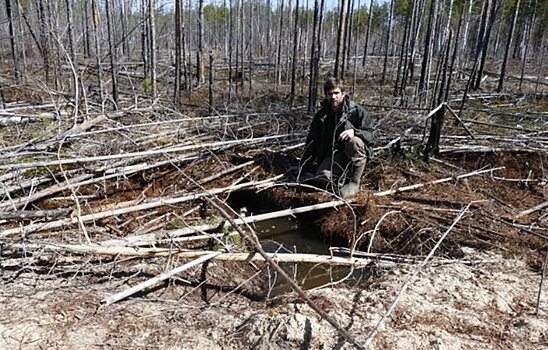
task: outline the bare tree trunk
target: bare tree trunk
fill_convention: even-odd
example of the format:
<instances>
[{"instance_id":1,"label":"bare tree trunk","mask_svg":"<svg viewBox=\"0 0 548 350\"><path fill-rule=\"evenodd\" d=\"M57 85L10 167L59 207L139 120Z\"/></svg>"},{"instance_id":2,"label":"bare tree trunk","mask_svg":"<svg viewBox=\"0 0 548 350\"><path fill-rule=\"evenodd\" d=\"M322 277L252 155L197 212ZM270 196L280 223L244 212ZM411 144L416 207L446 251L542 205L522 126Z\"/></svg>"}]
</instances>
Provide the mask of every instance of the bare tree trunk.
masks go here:
<instances>
[{"instance_id":1,"label":"bare tree trunk","mask_svg":"<svg viewBox=\"0 0 548 350\"><path fill-rule=\"evenodd\" d=\"M296 70L298 58L298 50L297 52L299 42L298 37L299 39L299 0L296 0L295 15L294 25L293 42L293 52L292 56L293 58L292 62L291 75L291 84L289 100L289 105L292 106L295 98L296 84Z\"/></svg>"},{"instance_id":2,"label":"bare tree trunk","mask_svg":"<svg viewBox=\"0 0 548 350\"><path fill-rule=\"evenodd\" d=\"M73 22L73 0L66 0L67 20L68 25L69 47L70 58L72 62L74 69L75 73L73 77L73 93L75 97L77 94L77 90L79 86L78 79L78 63L75 51L75 44Z\"/></svg>"},{"instance_id":3,"label":"bare tree trunk","mask_svg":"<svg viewBox=\"0 0 548 350\"><path fill-rule=\"evenodd\" d=\"M347 0L341 0L339 14L337 37L336 53L334 71L333 75L338 78L340 73L339 68L341 59L342 47L344 43L345 30L346 16L346 8Z\"/></svg>"},{"instance_id":4,"label":"bare tree trunk","mask_svg":"<svg viewBox=\"0 0 548 350\"><path fill-rule=\"evenodd\" d=\"M214 99L213 94L213 78L214 80L213 68L214 58L212 53L210 51L209 58L209 88L208 86L209 104L208 108L210 116L213 112Z\"/></svg>"},{"instance_id":5,"label":"bare tree trunk","mask_svg":"<svg viewBox=\"0 0 548 350\"><path fill-rule=\"evenodd\" d=\"M157 93L157 89L156 54L156 38L155 15L155 0L148 0L148 9L149 31L148 35L149 39L150 74L151 86L152 90L151 92L152 98L156 98Z\"/></svg>"},{"instance_id":6,"label":"bare tree trunk","mask_svg":"<svg viewBox=\"0 0 548 350\"><path fill-rule=\"evenodd\" d=\"M84 45L84 57L88 58L89 57L91 56L91 52L90 35L91 31L89 23L89 0L85 0L82 2L83 10L83 14L84 18L83 20L84 26L85 26L83 35Z\"/></svg>"},{"instance_id":7,"label":"bare tree trunk","mask_svg":"<svg viewBox=\"0 0 548 350\"><path fill-rule=\"evenodd\" d=\"M233 75L232 70L233 62L234 32L234 27L233 25L234 21L233 1L231 0L229 2L229 41L228 70L228 100L227 102L230 106L232 92L233 88Z\"/></svg>"},{"instance_id":8,"label":"bare tree trunk","mask_svg":"<svg viewBox=\"0 0 548 350\"><path fill-rule=\"evenodd\" d=\"M444 100L447 101L449 96L449 93L451 86L453 76L453 72L455 67L455 62L457 57L457 53L459 45L459 41L461 29L462 24L464 15L464 10L462 10L459 19L455 41L452 55L451 64L449 71L447 86L445 93L445 96Z\"/></svg>"},{"instance_id":9,"label":"bare tree trunk","mask_svg":"<svg viewBox=\"0 0 548 350\"><path fill-rule=\"evenodd\" d=\"M315 0L314 7L313 29L312 36L312 42L310 64L309 94L308 95L308 114L311 115L315 113L315 107L317 96L317 73L318 71L317 66L319 62L319 55L320 55L318 46L320 39L320 19L321 13L323 9L323 0L322 0L320 6L320 0Z\"/></svg>"},{"instance_id":10,"label":"bare tree trunk","mask_svg":"<svg viewBox=\"0 0 548 350\"><path fill-rule=\"evenodd\" d=\"M19 67L21 75L22 80L25 80L26 71L27 63L27 56L26 52L27 48L25 42L26 44L26 40L22 39L21 42L21 46L20 50L22 58L22 69L21 71L21 67ZM17 8L18 20L17 19L18 29L20 34L22 38L26 38L26 35L24 31L23 20L23 11L20 2L20 0L15 0L15 3Z\"/></svg>"},{"instance_id":11,"label":"bare tree trunk","mask_svg":"<svg viewBox=\"0 0 548 350\"><path fill-rule=\"evenodd\" d=\"M105 4L107 24L108 39L109 51L109 55L111 68L112 90L112 97L115 105L115 109L117 109L118 99L117 69L116 57L113 34L113 28L111 14L111 4L112 0L105 0Z\"/></svg>"},{"instance_id":12,"label":"bare tree trunk","mask_svg":"<svg viewBox=\"0 0 548 350\"><path fill-rule=\"evenodd\" d=\"M420 95L420 100L422 100L424 94L427 89L428 79L429 79L428 74L427 68L430 60L431 50L431 46L432 30L433 24L432 24L435 11L435 2L432 2L430 6L430 14L428 17L428 21L425 38L424 47L423 57L421 67L421 74L419 79L418 88L418 92Z\"/></svg>"},{"instance_id":13,"label":"bare tree trunk","mask_svg":"<svg viewBox=\"0 0 548 350\"><path fill-rule=\"evenodd\" d=\"M368 53L368 45L370 36L372 19L372 12L374 1L375 0L370 0L370 5L368 15L368 19L366 33L363 56L362 65L363 66L365 67L367 55Z\"/></svg>"},{"instance_id":14,"label":"bare tree trunk","mask_svg":"<svg viewBox=\"0 0 548 350\"><path fill-rule=\"evenodd\" d=\"M103 112L104 108L104 104L105 98L104 94L103 79L101 62L101 58L100 41L98 28L100 19L99 14L98 6L97 5L96 0L91 0L92 11L93 33L95 52L96 63L98 72L98 82L100 93L101 103L101 108Z\"/></svg>"},{"instance_id":15,"label":"bare tree trunk","mask_svg":"<svg viewBox=\"0 0 548 350\"><path fill-rule=\"evenodd\" d=\"M148 10L148 0L141 0L140 7L141 5L141 58L143 65L143 74L145 85L145 92L146 90L146 82L150 74L148 53L149 49L149 29L148 31L149 21L147 16Z\"/></svg>"},{"instance_id":16,"label":"bare tree trunk","mask_svg":"<svg viewBox=\"0 0 548 350\"><path fill-rule=\"evenodd\" d=\"M12 9L11 0L6 0L6 12L8 20L8 26L11 51L13 65L13 69L14 79L15 83L18 84L20 79L20 74L17 61L17 48L15 38L13 22Z\"/></svg>"},{"instance_id":17,"label":"bare tree trunk","mask_svg":"<svg viewBox=\"0 0 548 350\"><path fill-rule=\"evenodd\" d=\"M512 21L509 30L505 49L503 61L501 67L501 71L497 88L497 92L501 92L503 88L503 83L505 76L508 57L512 41L513 34L517 19L520 4L520 0L517 0L514 8Z\"/></svg>"},{"instance_id":18,"label":"bare tree trunk","mask_svg":"<svg viewBox=\"0 0 548 350\"><path fill-rule=\"evenodd\" d=\"M487 25L484 36L481 41L481 45L479 55L479 63L477 72L475 78L476 78L473 86L474 90L479 89L481 83L484 65L485 63L490 36L492 27L495 20L495 16L498 9L497 0L488 0L491 4L489 14L487 22L486 20Z\"/></svg>"},{"instance_id":19,"label":"bare tree trunk","mask_svg":"<svg viewBox=\"0 0 548 350\"><path fill-rule=\"evenodd\" d=\"M284 20L284 0L281 0L279 13L280 15L279 28L278 43L276 59L276 86L279 86L281 83L281 68L282 44Z\"/></svg>"},{"instance_id":20,"label":"bare tree trunk","mask_svg":"<svg viewBox=\"0 0 548 350\"><path fill-rule=\"evenodd\" d=\"M175 103L178 110L181 106L181 93L182 55L182 37L181 33L182 25L182 6L183 8L182 0L175 0L175 78L174 95Z\"/></svg>"},{"instance_id":21,"label":"bare tree trunk","mask_svg":"<svg viewBox=\"0 0 548 350\"><path fill-rule=\"evenodd\" d=\"M390 42L391 41L392 23L393 12L394 6L394 0L390 0L390 6L389 19L386 37L385 50L385 54L382 73L381 84L385 83L387 67L388 58Z\"/></svg>"},{"instance_id":22,"label":"bare tree trunk","mask_svg":"<svg viewBox=\"0 0 548 350\"><path fill-rule=\"evenodd\" d=\"M188 48L187 41L187 36L185 32L184 9L184 2L185 1L181 0L181 39L182 51L181 55L182 61L182 73L184 78L184 82L183 86L186 92L190 92L191 87L189 75L190 75L190 68L187 59L187 52ZM190 7L189 10L190 13Z\"/></svg>"},{"instance_id":23,"label":"bare tree trunk","mask_svg":"<svg viewBox=\"0 0 548 350\"><path fill-rule=\"evenodd\" d=\"M470 24L472 10L473 0L467 0L468 2L468 8L466 17L464 33L463 35L462 46L459 55L459 61L457 67L462 66L461 65L465 67L467 64L467 60L469 55L466 54L468 41L468 36Z\"/></svg>"},{"instance_id":24,"label":"bare tree trunk","mask_svg":"<svg viewBox=\"0 0 548 350\"><path fill-rule=\"evenodd\" d=\"M38 0L38 10L40 26L40 42L41 52L43 60L45 73L45 78L46 82L50 81L51 58L50 57L50 42L48 33L50 32L47 22L47 16L48 16L46 12L47 8L44 3L45 0Z\"/></svg>"},{"instance_id":25,"label":"bare tree trunk","mask_svg":"<svg viewBox=\"0 0 548 350\"><path fill-rule=\"evenodd\" d=\"M249 64L248 69L249 89L249 93L250 99L252 95L253 69L253 57L254 29L253 22L254 24L254 2L249 2L250 12L250 18L249 23L250 21L249 40L249 47L248 56Z\"/></svg>"},{"instance_id":26,"label":"bare tree trunk","mask_svg":"<svg viewBox=\"0 0 548 350\"><path fill-rule=\"evenodd\" d=\"M360 16L358 16L356 26L356 31L354 37L354 56L353 69L352 90L353 94L355 94L356 88L357 70L358 50L358 40L359 34L358 36L360 25L361 25L360 20ZM360 0L358 0L357 3L357 8L359 11L360 5Z\"/></svg>"},{"instance_id":27,"label":"bare tree trunk","mask_svg":"<svg viewBox=\"0 0 548 350\"><path fill-rule=\"evenodd\" d=\"M205 75L204 48L204 42L203 35L204 37L203 24L204 19L203 6L204 0L198 0L198 40L197 63L197 81L199 85L204 83L205 79Z\"/></svg>"},{"instance_id":28,"label":"bare tree trunk","mask_svg":"<svg viewBox=\"0 0 548 350\"><path fill-rule=\"evenodd\" d=\"M528 51L530 40L531 32L536 20L536 14L537 0L529 3L529 12L532 12L530 20L527 20L524 30L524 42L525 40L524 48L522 51L521 65L521 69L519 85L519 90L522 91L522 85L527 58ZM532 11L531 9L532 6Z\"/></svg>"},{"instance_id":29,"label":"bare tree trunk","mask_svg":"<svg viewBox=\"0 0 548 350\"><path fill-rule=\"evenodd\" d=\"M345 29L343 39L343 43L344 41L343 47L341 67L341 71L340 76L344 79L346 72L346 68L351 45L350 43L352 23L352 17L354 2L354 0L350 0L347 4L346 15L345 24L344 22Z\"/></svg>"}]
</instances>

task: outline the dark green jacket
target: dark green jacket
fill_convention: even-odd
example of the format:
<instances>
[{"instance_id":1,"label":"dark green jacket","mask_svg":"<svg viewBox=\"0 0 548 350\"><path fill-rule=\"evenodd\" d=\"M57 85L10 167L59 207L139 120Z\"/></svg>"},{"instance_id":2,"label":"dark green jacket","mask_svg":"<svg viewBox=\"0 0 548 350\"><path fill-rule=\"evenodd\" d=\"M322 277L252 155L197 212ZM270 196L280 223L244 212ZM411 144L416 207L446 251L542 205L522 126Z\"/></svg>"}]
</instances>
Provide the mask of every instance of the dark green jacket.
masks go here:
<instances>
[{"instance_id":1,"label":"dark green jacket","mask_svg":"<svg viewBox=\"0 0 548 350\"><path fill-rule=\"evenodd\" d=\"M310 168L316 163L320 162L326 157L331 154L333 150L344 150L344 144L338 140L340 133L348 129L354 129L355 135L363 140L366 146L366 151L369 157L372 157L373 132L373 128L370 120L364 108L353 101L346 95L342 106L338 113L334 112L328 102L324 100L321 105L321 109L314 116L305 144L305 148L301 162L306 168Z\"/></svg>"}]
</instances>

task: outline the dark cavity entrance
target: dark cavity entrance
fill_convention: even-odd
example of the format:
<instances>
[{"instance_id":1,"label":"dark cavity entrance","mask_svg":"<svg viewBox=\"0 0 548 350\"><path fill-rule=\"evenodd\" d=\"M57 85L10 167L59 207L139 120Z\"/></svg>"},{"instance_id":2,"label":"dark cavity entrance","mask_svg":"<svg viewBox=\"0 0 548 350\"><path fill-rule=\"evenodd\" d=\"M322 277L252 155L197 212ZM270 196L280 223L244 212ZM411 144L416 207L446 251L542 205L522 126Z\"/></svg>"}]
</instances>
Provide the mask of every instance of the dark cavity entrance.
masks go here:
<instances>
[{"instance_id":1,"label":"dark cavity entrance","mask_svg":"<svg viewBox=\"0 0 548 350\"><path fill-rule=\"evenodd\" d=\"M252 225L261 242L263 249L267 252L330 255L330 245L324 242L322 234L314 222L321 218L325 211L318 211L293 217L289 216L257 222ZM280 267L303 289L310 289L331 283L336 283L343 279L347 282L354 284L369 276L369 271L365 269L354 270L344 266L331 266L324 264L298 263L279 263ZM268 198L252 191L242 191L229 195L228 204L237 212L249 216L286 209L280 208ZM275 272L269 269L267 282L264 288L264 296L275 296L290 291L290 287L284 279Z\"/></svg>"}]
</instances>

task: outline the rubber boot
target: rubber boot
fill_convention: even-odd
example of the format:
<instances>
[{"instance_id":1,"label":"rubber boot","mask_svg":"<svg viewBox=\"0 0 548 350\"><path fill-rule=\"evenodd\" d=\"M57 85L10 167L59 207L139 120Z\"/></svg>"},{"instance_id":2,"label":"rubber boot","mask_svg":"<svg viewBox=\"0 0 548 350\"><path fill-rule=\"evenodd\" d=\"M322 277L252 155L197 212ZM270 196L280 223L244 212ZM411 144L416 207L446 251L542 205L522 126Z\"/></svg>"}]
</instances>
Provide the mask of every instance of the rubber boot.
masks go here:
<instances>
[{"instance_id":1,"label":"rubber boot","mask_svg":"<svg viewBox=\"0 0 548 350\"><path fill-rule=\"evenodd\" d=\"M351 196L359 192L360 188L360 183L362 174L363 174L366 162L359 162L351 165L351 170L349 174L349 181L343 185L343 186L340 190L340 194L342 198L346 198Z\"/></svg>"}]
</instances>

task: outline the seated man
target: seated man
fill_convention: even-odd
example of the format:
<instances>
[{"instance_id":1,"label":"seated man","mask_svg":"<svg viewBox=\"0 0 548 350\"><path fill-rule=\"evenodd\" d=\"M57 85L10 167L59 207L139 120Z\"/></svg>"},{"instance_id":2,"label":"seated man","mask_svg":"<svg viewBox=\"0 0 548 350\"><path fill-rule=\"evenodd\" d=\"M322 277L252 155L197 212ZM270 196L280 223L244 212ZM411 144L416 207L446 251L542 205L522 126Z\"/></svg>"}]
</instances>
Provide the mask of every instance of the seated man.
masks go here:
<instances>
[{"instance_id":1,"label":"seated man","mask_svg":"<svg viewBox=\"0 0 548 350\"><path fill-rule=\"evenodd\" d=\"M336 78L328 78L324 85L325 100L321 103L321 108L314 116L306 141L304 152L301 158L301 169L305 179L310 177L321 178L328 180L338 179L349 169L339 194L344 198L356 194L360 188L360 181L368 156L372 156L373 128L364 108L353 101L346 94L342 81Z\"/></svg>"}]
</instances>

